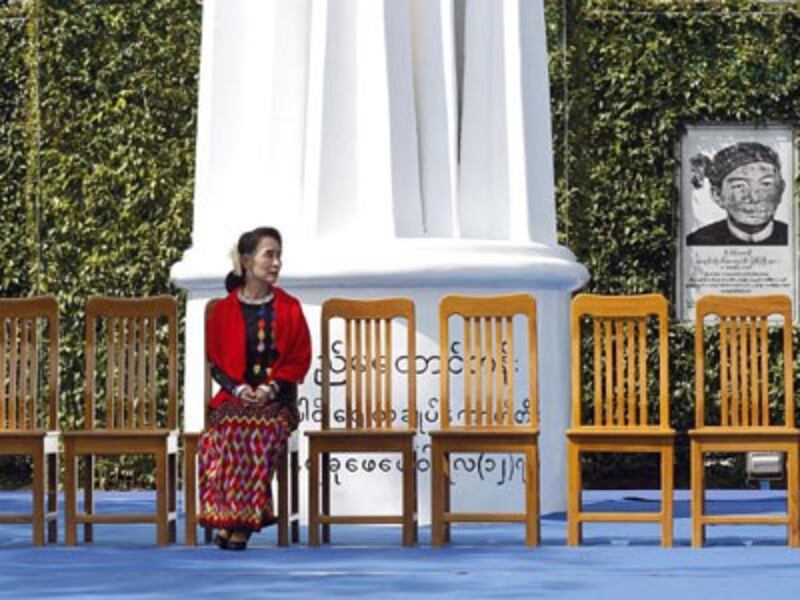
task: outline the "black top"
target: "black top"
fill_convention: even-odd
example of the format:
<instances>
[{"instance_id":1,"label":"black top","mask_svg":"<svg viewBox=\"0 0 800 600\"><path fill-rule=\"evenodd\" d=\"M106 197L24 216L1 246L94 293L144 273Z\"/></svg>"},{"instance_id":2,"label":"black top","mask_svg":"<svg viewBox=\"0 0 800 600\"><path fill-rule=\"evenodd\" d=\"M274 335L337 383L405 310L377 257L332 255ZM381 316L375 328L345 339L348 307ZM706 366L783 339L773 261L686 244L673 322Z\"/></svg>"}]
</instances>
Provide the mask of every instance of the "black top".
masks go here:
<instances>
[{"instance_id":1,"label":"black top","mask_svg":"<svg viewBox=\"0 0 800 600\"><path fill-rule=\"evenodd\" d=\"M703 227L693 232L686 237L686 245L691 246L695 245L718 246L734 245L739 246L751 246L755 245L766 246L785 246L788 242L788 227L786 223L777 220L773 221L773 231L769 237L761 241L753 242L743 240L735 236L731 231L726 220L721 220Z\"/></svg>"}]
</instances>

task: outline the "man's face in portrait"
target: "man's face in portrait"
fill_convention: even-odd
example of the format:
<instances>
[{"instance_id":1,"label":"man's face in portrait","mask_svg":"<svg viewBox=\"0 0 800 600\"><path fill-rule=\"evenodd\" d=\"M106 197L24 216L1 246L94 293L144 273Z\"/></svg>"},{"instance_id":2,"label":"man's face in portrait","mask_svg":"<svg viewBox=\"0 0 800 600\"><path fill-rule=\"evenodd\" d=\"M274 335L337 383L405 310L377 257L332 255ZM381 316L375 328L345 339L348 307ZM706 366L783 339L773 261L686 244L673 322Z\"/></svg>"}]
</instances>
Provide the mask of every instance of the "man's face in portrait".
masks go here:
<instances>
[{"instance_id":1,"label":"man's face in portrait","mask_svg":"<svg viewBox=\"0 0 800 600\"><path fill-rule=\"evenodd\" d=\"M776 165L766 162L752 162L738 167L725 176L719 189L712 186L712 195L715 202L726 211L734 225L749 233L759 232L770 223L781 200L785 184Z\"/></svg>"}]
</instances>

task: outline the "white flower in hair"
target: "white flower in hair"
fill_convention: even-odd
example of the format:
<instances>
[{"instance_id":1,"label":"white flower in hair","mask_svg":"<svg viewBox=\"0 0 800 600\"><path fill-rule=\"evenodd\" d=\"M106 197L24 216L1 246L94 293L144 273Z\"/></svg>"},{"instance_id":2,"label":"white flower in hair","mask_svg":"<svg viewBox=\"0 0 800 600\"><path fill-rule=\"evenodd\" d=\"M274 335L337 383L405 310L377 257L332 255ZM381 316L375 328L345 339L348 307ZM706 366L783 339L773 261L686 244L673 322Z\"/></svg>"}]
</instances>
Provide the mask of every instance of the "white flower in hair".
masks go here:
<instances>
[{"instance_id":1,"label":"white flower in hair","mask_svg":"<svg viewBox=\"0 0 800 600\"><path fill-rule=\"evenodd\" d=\"M232 262L232 269L235 275L241 277L242 275L242 271L241 258L236 244L234 244L229 254L230 258Z\"/></svg>"}]
</instances>

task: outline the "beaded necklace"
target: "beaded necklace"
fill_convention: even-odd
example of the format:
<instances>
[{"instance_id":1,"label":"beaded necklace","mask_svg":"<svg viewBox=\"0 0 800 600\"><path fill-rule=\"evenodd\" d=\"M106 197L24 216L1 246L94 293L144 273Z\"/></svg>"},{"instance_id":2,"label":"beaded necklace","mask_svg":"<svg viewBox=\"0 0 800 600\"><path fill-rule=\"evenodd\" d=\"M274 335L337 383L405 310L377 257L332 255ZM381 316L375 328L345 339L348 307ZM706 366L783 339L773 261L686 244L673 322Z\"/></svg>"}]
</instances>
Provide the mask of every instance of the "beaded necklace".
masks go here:
<instances>
[{"instance_id":1,"label":"beaded necklace","mask_svg":"<svg viewBox=\"0 0 800 600\"><path fill-rule=\"evenodd\" d=\"M267 334L267 321L268 313L267 306L274 296L271 292L262 298L254 299L245 298L240 290L238 297L243 303L251 305L258 305L257 318L257 335L258 343L256 349L259 355L252 367L253 373L257 376L261 374L262 370L266 371L267 376L270 376L271 368L267 367L268 357L266 344Z\"/></svg>"}]
</instances>

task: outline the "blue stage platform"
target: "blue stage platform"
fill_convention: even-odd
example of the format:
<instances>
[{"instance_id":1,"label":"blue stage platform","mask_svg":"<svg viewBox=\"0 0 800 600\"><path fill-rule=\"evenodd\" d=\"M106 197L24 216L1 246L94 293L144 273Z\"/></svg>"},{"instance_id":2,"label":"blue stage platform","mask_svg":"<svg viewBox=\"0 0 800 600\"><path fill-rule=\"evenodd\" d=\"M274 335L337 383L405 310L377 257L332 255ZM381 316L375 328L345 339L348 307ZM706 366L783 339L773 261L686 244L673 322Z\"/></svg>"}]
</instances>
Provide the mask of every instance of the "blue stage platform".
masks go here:
<instances>
[{"instance_id":1,"label":"blue stage platform","mask_svg":"<svg viewBox=\"0 0 800 600\"><path fill-rule=\"evenodd\" d=\"M276 548L274 528L257 535L246 552L223 552L212 546L157 548L153 525L96 525L94 544L64 548L62 528L58 545L32 548L29 525L0 525L0 596L12 598L155 598L170 597L195 598L379 597L548 598L678 600L689 599L796 598L800 592L800 551L785 547L785 527L760 526L718 526L708 528L709 547L699 550L689 548L689 507L687 491L676 492L675 549L660 549L658 524L590 524L585 527L585 546L566 548L564 514L546 515L542 520L543 546L534 550L524 546L522 525L454 525L452 545L441 549L429 547L430 529L421 527L419 547L400 548L398 527L340 526L332 528L333 546L312 549L302 545L289 548ZM767 513L785 510L784 492L711 491L709 512ZM598 510L637 511L657 508L657 494L651 491L588 492L584 501ZM123 509L146 513L153 505L153 495L145 492L98 494L98 511L111 512ZM0 511L18 511L30 503L27 492L0 493Z\"/></svg>"}]
</instances>

